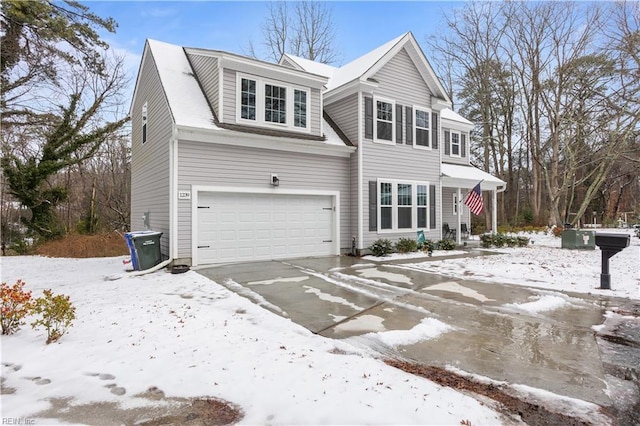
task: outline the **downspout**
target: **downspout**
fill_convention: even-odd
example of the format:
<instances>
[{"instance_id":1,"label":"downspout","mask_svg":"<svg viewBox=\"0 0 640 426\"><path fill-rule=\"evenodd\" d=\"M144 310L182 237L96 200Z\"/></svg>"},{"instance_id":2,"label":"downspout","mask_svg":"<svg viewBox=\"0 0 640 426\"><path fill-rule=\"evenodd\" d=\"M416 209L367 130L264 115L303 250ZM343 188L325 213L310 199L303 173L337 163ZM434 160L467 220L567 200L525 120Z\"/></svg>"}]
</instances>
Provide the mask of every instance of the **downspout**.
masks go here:
<instances>
[{"instance_id":1,"label":"downspout","mask_svg":"<svg viewBox=\"0 0 640 426\"><path fill-rule=\"evenodd\" d=\"M358 125L357 170L357 182L358 188L357 192L358 202L358 217L357 224L358 228L357 233L357 245L360 251L364 250L363 243L363 175L363 140L362 117L363 99L362 92L358 90L358 119L357 121Z\"/></svg>"}]
</instances>

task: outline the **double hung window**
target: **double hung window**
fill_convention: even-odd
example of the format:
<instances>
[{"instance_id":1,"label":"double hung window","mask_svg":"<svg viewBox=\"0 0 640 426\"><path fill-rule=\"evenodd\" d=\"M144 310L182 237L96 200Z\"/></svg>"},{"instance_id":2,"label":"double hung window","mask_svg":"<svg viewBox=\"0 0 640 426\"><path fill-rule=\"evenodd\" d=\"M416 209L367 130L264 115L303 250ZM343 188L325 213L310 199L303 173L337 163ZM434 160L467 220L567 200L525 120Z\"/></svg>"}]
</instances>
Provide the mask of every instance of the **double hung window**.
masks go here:
<instances>
[{"instance_id":1,"label":"double hung window","mask_svg":"<svg viewBox=\"0 0 640 426\"><path fill-rule=\"evenodd\" d=\"M147 127L148 113L147 102L145 102L142 108L142 144L146 143L147 139Z\"/></svg>"},{"instance_id":2,"label":"double hung window","mask_svg":"<svg viewBox=\"0 0 640 426\"><path fill-rule=\"evenodd\" d=\"M393 114L394 106L392 103L380 100L376 100L376 141L393 142Z\"/></svg>"},{"instance_id":3,"label":"double hung window","mask_svg":"<svg viewBox=\"0 0 640 426\"><path fill-rule=\"evenodd\" d=\"M294 126L296 127L307 128L307 92L303 90L295 89L294 92Z\"/></svg>"},{"instance_id":4,"label":"double hung window","mask_svg":"<svg viewBox=\"0 0 640 426\"><path fill-rule=\"evenodd\" d=\"M265 84L265 122L269 122L282 124L286 124L286 88L269 84Z\"/></svg>"},{"instance_id":5,"label":"double hung window","mask_svg":"<svg viewBox=\"0 0 640 426\"><path fill-rule=\"evenodd\" d=\"M431 147L430 130L430 112L426 110L422 110L417 108L415 110L415 145L422 147Z\"/></svg>"},{"instance_id":6,"label":"double hung window","mask_svg":"<svg viewBox=\"0 0 640 426\"><path fill-rule=\"evenodd\" d=\"M427 182L398 181L379 179L378 184L379 195L378 204L378 230L385 230L389 231L398 230L412 230L418 228L426 228L429 222L429 186Z\"/></svg>"},{"instance_id":7,"label":"double hung window","mask_svg":"<svg viewBox=\"0 0 640 426\"><path fill-rule=\"evenodd\" d=\"M245 78L242 78L241 83L241 119L254 120L256 119L256 82L257 81Z\"/></svg>"}]
</instances>

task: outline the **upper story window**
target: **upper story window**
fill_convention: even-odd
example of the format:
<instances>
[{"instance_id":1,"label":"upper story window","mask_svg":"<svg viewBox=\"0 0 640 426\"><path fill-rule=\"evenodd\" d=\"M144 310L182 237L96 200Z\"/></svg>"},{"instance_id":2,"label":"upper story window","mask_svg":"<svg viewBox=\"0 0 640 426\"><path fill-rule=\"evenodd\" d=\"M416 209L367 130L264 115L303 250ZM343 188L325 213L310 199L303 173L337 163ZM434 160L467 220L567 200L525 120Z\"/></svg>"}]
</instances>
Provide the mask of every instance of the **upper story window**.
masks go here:
<instances>
[{"instance_id":1,"label":"upper story window","mask_svg":"<svg viewBox=\"0 0 640 426\"><path fill-rule=\"evenodd\" d=\"M460 156L460 134L456 132L452 132L451 135L451 155L454 156Z\"/></svg>"},{"instance_id":2,"label":"upper story window","mask_svg":"<svg viewBox=\"0 0 640 426\"><path fill-rule=\"evenodd\" d=\"M463 132L447 129L444 132L445 154L454 157L466 157L466 149L467 134Z\"/></svg>"},{"instance_id":3,"label":"upper story window","mask_svg":"<svg viewBox=\"0 0 640 426\"><path fill-rule=\"evenodd\" d=\"M428 110L416 108L415 111L415 135L414 139L415 143L415 146L422 147L431 147L431 138L430 113Z\"/></svg>"},{"instance_id":4,"label":"upper story window","mask_svg":"<svg viewBox=\"0 0 640 426\"><path fill-rule=\"evenodd\" d=\"M249 120L256 120L256 82L257 81L245 78L241 78L241 118Z\"/></svg>"},{"instance_id":5,"label":"upper story window","mask_svg":"<svg viewBox=\"0 0 640 426\"><path fill-rule=\"evenodd\" d=\"M394 134L393 113L394 107L393 103L381 100L376 100L376 141L393 143L394 139Z\"/></svg>"},{"instance_id":6,"label":"upper story window","mask_svg":"<svg viewBox=\"0 0 640 426\"><path fill-rule=\"evenodd\" d=\"M286 124L286 89L287 88L269 84L265 84L265 121L275 123Z\"/></svg>"},{"instance_id":7,"label":"upper story window","mask_svg":"<svg viewBox=\"0 0 640 426\"><path fill-rule=\"evenodd\" d=\"M147 106L147 102L145 102L142 108L142 144L146 143L147 139L147 119L148 115Z\"/></svg>"},{"instance_id":8,"label":"upper story window","mask_svg":"<svg viewBox=\"0 0 640 426\"><path fill-rule=\"evenodd\" d=\"M287 128L310 131L309 109L310 90L272 81L258 77L245 76L239 75L237 81L237 101L236 122L270 127Z\"/></svg>"},{"instance_id":9,"label":"upper story window","mask_svg":"<svg viewBox=\"0 0 640 426\"><path fill-rule=\"evenodd\" d=\"M307 92L303 90L295 89L294 92L294 126L296 127L307 128Z\"/></svg>"}]
</instances>

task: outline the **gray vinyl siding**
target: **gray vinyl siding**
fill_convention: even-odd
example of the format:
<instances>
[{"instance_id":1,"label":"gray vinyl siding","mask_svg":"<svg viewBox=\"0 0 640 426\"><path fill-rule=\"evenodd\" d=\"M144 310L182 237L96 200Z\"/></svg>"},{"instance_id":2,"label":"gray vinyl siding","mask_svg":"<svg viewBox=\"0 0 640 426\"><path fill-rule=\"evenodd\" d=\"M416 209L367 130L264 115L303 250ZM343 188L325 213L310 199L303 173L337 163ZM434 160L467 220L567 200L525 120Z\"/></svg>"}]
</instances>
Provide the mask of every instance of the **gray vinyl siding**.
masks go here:
<instances>
[{"instance_id":1,"label":"gray vinyl siding","mask_svg":"<svg viewBox=\"0 0 640 426\"><path fill-rule=\"evenodd\" d=\"M207 56L192 54L188 54L189 60L208 101L217 117L219 117L219 81L218 58Z\"/></svg>"},{"instance_id":2,"label":"gray vinyl siding","mask_svg":"<svg viewBox=\"0 0 640 426\"><path fill-rule=\"evenodd\" d=\"M299 69L298 66L297 66L288 60L289 59L283 58L282 62L281 60L281 65L294 69Z\"/></svg>"},{"instance_id":3,"label":"gray vinyl siding","mask_svg":"<svg viewBox=\"0 0 640 426\"><path fill-rule=\"evenodd\" d=\"M170 170L169 163L169 151L173 122L165 95L160 82L159 76L150 52L146 54L141 69L135 102L132 108L131 184L131 231L144 230L143 213L149 212L151 230L163 232L161 239L161 251L164 258L169 257L169 228L170 224L169 211ZM147 142L142 145L142 107L147 101Z\"/></svg>"},{"instance_id":4,"label":"gray vinyl siding","mask_svg":"<svg viewBox=\"0 0 640 426\"><path fill-rule=\"evenodd\" d=\"M458 217L453 213L454 209L453 196L457 192L457 188L443 187L442 189L443 197L442 220L442 224L447 223L451 229L456 229L457 225ZM470 211L462 202L461 204L462 214L461 223L466 223L470 230ZM461 189L461 199L463 202L469 190L467 189Z\"/></svg>"},{"instance_id":5,"label":"gray vinyl siding","mask_svg":"<svg viewBox=\"0 0 640 426\"><path fill-rule=\"evenodd\" d=\"M363 162L363 182L362 189L364 197L363 208L368 209L369 192L368 181L375 181L379 178L384 179L418 181L427 182L431 185L436 185L436 215L439 211L440 197L439 180L440 176L439 155L438 151L416 149L408 145L390 145L375 143L371 141L364 141ZM385 231L380 233L369 231L369 219L368 210L363 213L364 228L363 239L363 247L367 247L376 240L380 238L385 238L395 241L400 237L416 237L416 230L393 232ZM424 229L426 238L434 240L439 238L440 218L436 217L436 229Z\"/></svg>"},{"instance_id":6,"label":"gray vinyl siding","mask_svg":"<svg viewBox=\"0 0 640 426\"><path fill-rule=\"evenodd\" d=\"M223 111L222 115L224 123L236 123L236 71L224 68L223 71L223 82L224 86L223 91Z\"/></svg>"},{"instance_id":7,"label":"gray vinyl siding","mask_svg":"<svg viewBox=\"0 0 640 426\"><path fill-rule=\"evenodd\" d=\"M236 123L236 71L225 68L223 72L224 80L223 118L225 123ZM321 94L319 89L311 88L294 84L293 87L305 88L310 90L309 108L310 118L310 134L320 136L322 111L321 110ZM287 131L295 131L294 128L286 128ZM286 85L292 85L284 80L282 83ZM256 77L263 77L273 79L270 77L256 75ZM257 102L263 102L265 101L257 98ZM274 81L282 81L280 80L271 80ZM308 134L308 132L303 133Z\"/></svg>"},{"instance_id":8,"label":"gray vinyl siding","mask_svg":"<svg viewBox=\"0 0 640 426\"><path fill-rule=\"evenodd\" d=\"M358 110L358 94L354 94L329 105L325 105L325 110L342 131L352 142L357 143L358 139L358 122L357 118Z\"/></svg>"},{"instance_id":9,"label":"gray vinyl siding","mask_svg":"<svg viewBox=\"0 0 640 426\"><path fill-rule=\"evenodd\" d=\"M440 127L440 145L439 147L442 151L442 160L447 163L466 165L470 164L469 156L470 142L470 135L468 130L464 130L447 120L442 120ZM445 130L455 131L466 135L465 157L449 155L450 151L446 146L445 134L444 133Z\"/></svg>"},{"instance_id":10,"label":"gray vinyl siding","mask_svg":"<svg viewBox=\"0 0 640 426\"><path fill-rule=\"evenodd\" d=\"M384 98L394 100L398 103L404 105L417 105L429 108L431 107L431 94L425 82L404 48L374 75L373 79L379 82L379 86L375 91L375 95Z\"/></svg>"},{"instance_id":11,"label":"gray vinyl siding","mask_svg":"<svg viewBox=\"0 0 640 426\"><path fill-rule=\"evenodd\" d=\"M271 188L269 181L270 173L277 173L280 179L280 188L340 191L340 218L341 248L350 248L350 199L349 192L350 170L349 158L322 156L298 153L257 149L186 141L180 140L178 150L178 162L179 190L190 190L192 185L241 187L246 188ZM190 200L178 200L178 207L178 257L183 258L191 258L191 230L192 216Z\"/></svg>"}]
</instances>

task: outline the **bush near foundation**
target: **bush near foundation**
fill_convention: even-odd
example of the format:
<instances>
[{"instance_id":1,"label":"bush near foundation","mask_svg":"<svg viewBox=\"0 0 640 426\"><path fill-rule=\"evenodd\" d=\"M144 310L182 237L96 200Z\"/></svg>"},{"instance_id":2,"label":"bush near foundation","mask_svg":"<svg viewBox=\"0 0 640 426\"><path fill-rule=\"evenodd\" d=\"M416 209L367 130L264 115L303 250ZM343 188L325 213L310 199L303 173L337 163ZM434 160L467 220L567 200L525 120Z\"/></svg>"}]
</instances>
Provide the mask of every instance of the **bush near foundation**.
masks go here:
<instances>
[{"instance_id":1,"label":"bush near foundation","mask_svg":"<svg viewBox=\"0 0 640 426\"><path fill-rule=\"evenodd\" d=\"M401 237L395 245L396 250L400 253L406 253L413 252L417 251L418 247L417 241L413 239L409 238Z\"/></svg>"},{"instance_id":2,"label":"bush near foundation","mask_svg":"<svg viewBox=\"0 0 640 426\"><path fill-rule=\"evenodd\" d=\"M23 287L26 283L19 279L12 287L3 282L0 287L1 309L0 319L1 331L4 335L12 334L19 330L20 326L24 324L23 318L31 313L33 305L31 299L31 291L24 291Z\"/></svg>"},{"instance_id":3,"label":"bush near foundation","mask_svg":"<svg viewBox=\"0 0 640 426\"><path fill-rule=\"evenodd\" d=\"M393 246L390 240L386 239L378 239L368 248L374 256L381 257L385 256L393 252Z\"/></svg>"},{"instance_id":4,"label":"bush near foundation","mask_svg":"<svg viewBox=\"0 0 640 426\"><path fill-rule=\"evenodd\" d=\"M449 239L443 239L437 242L437 246L439 250L454 250L456 246L456 244L453 240Z\"/></svg>"}]
</instances>

